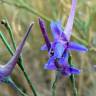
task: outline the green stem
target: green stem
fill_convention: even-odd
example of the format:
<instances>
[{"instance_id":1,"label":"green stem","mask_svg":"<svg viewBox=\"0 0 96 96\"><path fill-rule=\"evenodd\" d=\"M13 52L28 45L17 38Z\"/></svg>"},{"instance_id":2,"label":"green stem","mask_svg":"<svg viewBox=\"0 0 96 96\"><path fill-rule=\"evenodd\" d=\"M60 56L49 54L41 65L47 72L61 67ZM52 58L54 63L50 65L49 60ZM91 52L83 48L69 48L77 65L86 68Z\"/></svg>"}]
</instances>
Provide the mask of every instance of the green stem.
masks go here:
<instances>
[{"instance_id":1,"label":"green stem","mask_svg":"<svg viewBox=\"0 0 96 96\"><path fill-rule=\"evenodd\" d=\"M72 75L70 76L73 87L73 92L74 96L78 96L77 88L76 87L76 82L75 77L76 76Z\"/></svg>"},{"instance_id":2,"label":"green stem","mask_svg":"<svg viewBox=\"0 0 96 96\"><path fill-rule=\"evenodd\" d=\"M30 87L34 95L35 96L37 96L37 94L36 90L29 77L26 71L27 70L25 70L23 65L24 65L22 56L20 56L18 64L19 64L19 67L20 65L22 70L24 74L24 76L25 76Z\"/></svg>"},{"instance_id":3,"label":"green stem","mask_svg":"<svg viewBox=\"0 0 96 96\"><path fill-rule=\"evenodd\" d=\"M9 34L12 41L13 46L16 51L16 44L14 39L12 30L11 26L8 21L6 17L1 21L2 25L3 23L6 29L7 29Z\"/></svg>"},{"instance_id":4,"label":"green stem","mask_svg":"<svg viewBox=\"0 0 96 96\"><path fill-rule=\"evenodd\" d=\"M76 86L76 82L74 74L71 74L70 79L72 83L73 90L73 94L74 96L78 96L78 94ZM68 60L71 67L72 67L71 59L71 55L69 53L69 59Z\"/></svg>"},{"instance_id":5,"label":"green stem","mask_svg":"<svg viewBox=\"0 0 96 96\"><path fill-rule=\"evenodd\" d=\"M53 80L52 89L52 96L56 96L56 85L58 78L60 74L57 72L56 75L54 82Z\"/></svg>"},{"instance_id":6,"label":"green stem","mask_svg":"<svg viewBox=\"0 0 96 96\"><path fill-rule=\"evenodd\" d=\"M0 36L3 42L12 56L14 53L9 44L7 41L7 40L4 36L3 32L0 31Z\"/></svg>"},{"instance_id":7,"label":"green stem","mask_svg":"<svg viewBox=\"0 0 96 96\"><path fill-rule=\"evenodd\" d=\"M9 77L5 78L5 80L3 82L10 85L12 88L18 92L23 96L29 96L26 94L19 88L17 86L13 81L11 78L12 77Z\"/></svg>"},{"instance_id":8,"label":"green stem","mask_svg":"<svg viewBox=\"0 0 96 96\"><path fill-rule=\"evenodd\" d=\"M26 79L34 95L35 96L37 96L36 90L35 89L26 71L24 68L24 66L23 62L21 58L21 56L20 56L17 63L18 63L22 71L23 72ZM0 36L3 42L10 53L12 56L14 53L7 41L7 40L4 36L2 32L0 32Z\"/></svg>"}]
</instances>

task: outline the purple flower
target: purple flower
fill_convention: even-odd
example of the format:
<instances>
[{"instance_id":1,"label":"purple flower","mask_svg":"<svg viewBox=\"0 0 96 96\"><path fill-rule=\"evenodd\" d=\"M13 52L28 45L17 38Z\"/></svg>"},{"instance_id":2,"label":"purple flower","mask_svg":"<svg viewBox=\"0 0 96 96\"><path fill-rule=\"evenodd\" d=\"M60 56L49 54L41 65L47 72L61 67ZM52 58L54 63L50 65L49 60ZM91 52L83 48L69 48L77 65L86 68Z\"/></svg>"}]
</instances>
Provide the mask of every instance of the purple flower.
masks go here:
<instances>
[{"instance_id":1,"label":"purple flower","mask_svg":"<svg viewBox=\"0 0 96 96\"><path fill-rule=\"evenodd\" d=\"M31 31L32 25L33 27L33 21L30 26L23 39L22 42L21 42L16 50L16 51L12 57L8 62L8 63L4 65L0 65L0 82L2 82L7 76L8 78L9 74L10 76L17 62L23 47L28 36L28 35Z\"/></svg>"},{"instance_id":2,"label":"purple flower","mask_svg":"<svg viewBox=\"0 0 96 96\"><path fill-rule=\"evenodd\" d=\"M55 42L50 42L49 38L48 37L44 22L41 18L39 18L39 22L41 30L42 33L45 40L46 44L41 47L41 50L48 50L50 57L48 61L44 66L44 69L51 70L57 70L61 72L61 74L65 75L63 76L68 76L72 74L79 74L80 72L81 71L76 68L72 67L69 66L68 61L68 52L65 52L65 53L62 58L55 58L54 54L54 50L51 49L54 49L57 43ZM60 23L59 21L58 26ZM64 49L64 46L63 47Z\"/></svg>"},{"instance_id":3,"label":"purple flower","mask_svg":"<svg viewBox=\"0 0 96 96\"><path fill-rule=\"evenodd\" d=\"M72 30L74 18L75 13L76 5L77 0L72 0L72 5L69 17L66 25L64 29L62 26L61 21L56 21L58 22L52 21L50 25L52 33L54 40L53 42L50 42L48 36L46 35L45 37L44 34L46 34L48 33L43 30L42 31L42 27L43 29L45 28L44 21L42 21L40 18L39 21L40 27L43 34L45 40L46 44L41 47L41 50L48 50L49 55L50 57L48 61L45 65L44 68L50 70L59 70L62 74L66 75L75 74L79 74L80 72L81 71L76 68L72 67L69 66L68 61L69 55L68 55L72 49L73 50L83 52L85 52L89 50L83 45L79 44L75 42L71 42L70 39L70 38L72 34ZM49 42L50 46L48 46L48 44ZM48 43L47 43L46 41L48 41ZM41 23L43 22L43 24ZM46 39L47 37L47 40ZM68 59L65 59L66 58Z\"/></svg>"},{"instance_id":4,"label":"purple flower","mask_svg":"<svg viewBox=\"0 0 96 96\"><path fill-rule=\"evenodd\" d=\"M61 58L62 56L62 54L63 56L66 50L67 52L71 50L80 51L81 52L85 52L89 50L83 45L79 44L75 42L71 42L70 39L70 38L72 34L72 30L74 17L75 13L76 3L77 0L72 0L72 6L71 10L67 23L65 27L65 31L62 27L62 25L60 21L54 22L53 20L50 25L53 37L54 37L54 41L51 43L51 47L49 53L50 54L52 50L54 50L54 54L55 58ZM42 50L47 50L47 48L46 44L42 46L41 49Z\"/></svg>"}]
</instances>

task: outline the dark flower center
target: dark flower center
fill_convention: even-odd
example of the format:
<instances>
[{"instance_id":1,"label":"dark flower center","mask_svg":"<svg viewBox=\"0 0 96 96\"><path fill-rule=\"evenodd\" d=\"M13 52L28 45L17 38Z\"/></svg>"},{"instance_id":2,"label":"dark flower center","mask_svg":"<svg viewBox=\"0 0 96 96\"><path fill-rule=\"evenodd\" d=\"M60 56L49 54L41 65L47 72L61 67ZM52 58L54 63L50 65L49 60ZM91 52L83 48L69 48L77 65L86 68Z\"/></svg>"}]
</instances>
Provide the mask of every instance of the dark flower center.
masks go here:
<instances>
[{"instance_id":1,"label":"dark flower center","mask_svg":"<svg viewBox=\"0 0 96 96\"><path fill-rule=\"evenodd\" d=\"M52 49L50 49L50 57L54 55L54 50Z\"/></svg>"}]
</instances>

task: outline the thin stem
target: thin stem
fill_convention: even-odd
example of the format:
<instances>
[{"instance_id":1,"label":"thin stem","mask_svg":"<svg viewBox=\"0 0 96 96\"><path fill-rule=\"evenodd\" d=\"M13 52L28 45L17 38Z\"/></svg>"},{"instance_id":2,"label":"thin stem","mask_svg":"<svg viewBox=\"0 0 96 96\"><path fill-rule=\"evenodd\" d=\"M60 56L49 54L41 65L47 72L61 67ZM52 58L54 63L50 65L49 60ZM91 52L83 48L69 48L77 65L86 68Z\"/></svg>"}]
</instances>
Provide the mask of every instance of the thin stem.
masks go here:
<instances>
[{"instance_id":1,"label":"thin stem","mask_svg":"<svg viewBox=\"0 0 96 96\"><path fill-rule=\"evenodd\" d=\"M22 72L23 70L24 75L26 78L30 87L31 88L34 95L34 96L38 96L36 90L29 77L26 71L26 69L25 71L23 64L24 66L23 59L24 58L20 57L19 62L22 67Z\"/></svg>"},{"instance_id":2,"label":"thin stem","mask_svg":"<svg viewBox=\"0 0 96 96\"><path fill-rule=\"evenodd\" d=\"M52 96L56 96L56 85L58 78L60 74L57 72L56 75L54 82L53 80L52 89Z\"/></svg>"},{"instance_id":3,"label":"thin stem","mask_svg":"<svg viewBox=\"0 0 96 96\"><path fill-rule=\"evenodd\" d=\"M76 76L72 75L70 76L73 87L73 92L74 96L78 96L77 88L76 87L76 82L75 77Z\"/></svg>"},{"instance_id":4,"label":"thin stem","mask_svg":"<svg viewBox=\"0 0 96 96\"><path fill-rule=\"evenodd\" d=\"M21 94L23 96L29 96L26 94L18 87L17 86L13 81L11 78L12 77L8 77L6 78L5 79L3 82L10 85L12 88L18 92L20 93L18 94Z\"/></svg>"},{"instance_id":5,"label":"thin stem","mask_svg":"<svg viewBox=\"0 0 96 96\"><path fill-rule=\"evenodd\" d=\"M73 90L73 94L74 96L78 96L78 94L76 86L76 82L74 74L71 74L70 79L72 83ZM68 60L71 67L72 67L71 59L71 55L69 53L69 59Z\"/></svg>"},{"instance_id":6,"label":"thin stem","mask_svg":"<svg viewBox=\"0 0 96 96\"><path fill-rule=\"evenodd\" d=\"M14 53L9 44L7 41L7 40L4 36L3 32L0 31L0 36L3 42L12 56Z\"/></svg>"},{"instance_id":7,"label":"thin stem","mask_svg":"<svg viewBox=\"0 0 96 96\"><path fill-rule=\"evenodd\" d=\"M16 51L16 43L14 39L12 30L11 26L8 21L7 18L5 18L1 21L1 25L2 23L8 31L9 34L12 41L13 46Z\"/></svg>"},{"instance_id":8,"label":"thin stem","mask_svg":"<svg viewBox=\"0 0 96 96\"><path fill-rule=\"evenodd\" d=\"M27 81L34 95L35 96L37 96L36 90L35 89L26 71L24 68L24 66L21 56L20 56L17 63L18 63ZM12 49L7 41L7 40L4 36L2 32L0 32L0 36L3 42L10 53L12 56L14 54Z\"/></svg>"}]
</instances>

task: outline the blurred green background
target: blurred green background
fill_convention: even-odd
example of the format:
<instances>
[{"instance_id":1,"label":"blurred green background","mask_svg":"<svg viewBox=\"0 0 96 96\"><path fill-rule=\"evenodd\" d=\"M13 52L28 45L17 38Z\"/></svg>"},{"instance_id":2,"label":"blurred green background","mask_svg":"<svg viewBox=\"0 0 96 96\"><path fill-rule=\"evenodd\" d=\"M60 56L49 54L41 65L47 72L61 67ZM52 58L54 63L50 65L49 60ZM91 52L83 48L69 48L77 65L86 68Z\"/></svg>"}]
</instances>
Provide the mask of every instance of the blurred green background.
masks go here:
<instances>
[{"instance_id":1,"label":"blurred green background","mask_svg":"<svg viewBox=\"0 0 96 96\"><path fill-rule=\"evenodd\" d=\"M65 25L70 11L71 5L71 0L0 0L0 22L6 16L8 20L11 25L13 32L17 45L18 45L27 30L28 26L33 20L35 23L31 33L29 36L22 52L24 60L24 66L28 73L30 78L36 87L37 90L45 96L51 96L51 89L50 91L51 85L51 81L54 80L55 73L51 71L52 72L43 69L43 65L47 62L48 58L47 52L41 52L40 50L40 46L44 44L44 40L38 23L38 17L40 17L44 19L45 20L48 33L50 40L53 40L52 36L50 29L50 25L49 25L51 20L61 20L63 25ZM72 40L80 43L85 45L90 50L86 53L82 53L72 52L72 57L73 55L72 61L78 68L82 69L81 74L77 76L76 76L78 92L79 96L96 96L96 68L92 67L96 64L96 12L96 0L78 0L73 30ZM33 96L27 82L23 74L17 64L12 74L12 78L19 88L20 88L25 92L29 94L29 96ZM56 92L57 92L57 96L72 96L72 87L69 78L62 77L58 82ZM8 51L2 42L1 38L0 41L0 62L1 64L5 64L11 57L10 53ZM6 84L0 84L0 96L18 96L16 92L9 86ZM6 29L3 25L0 24L0 30L4 33L10 44L12 46L9 35Z\"/></svg>"}]
</instances>

